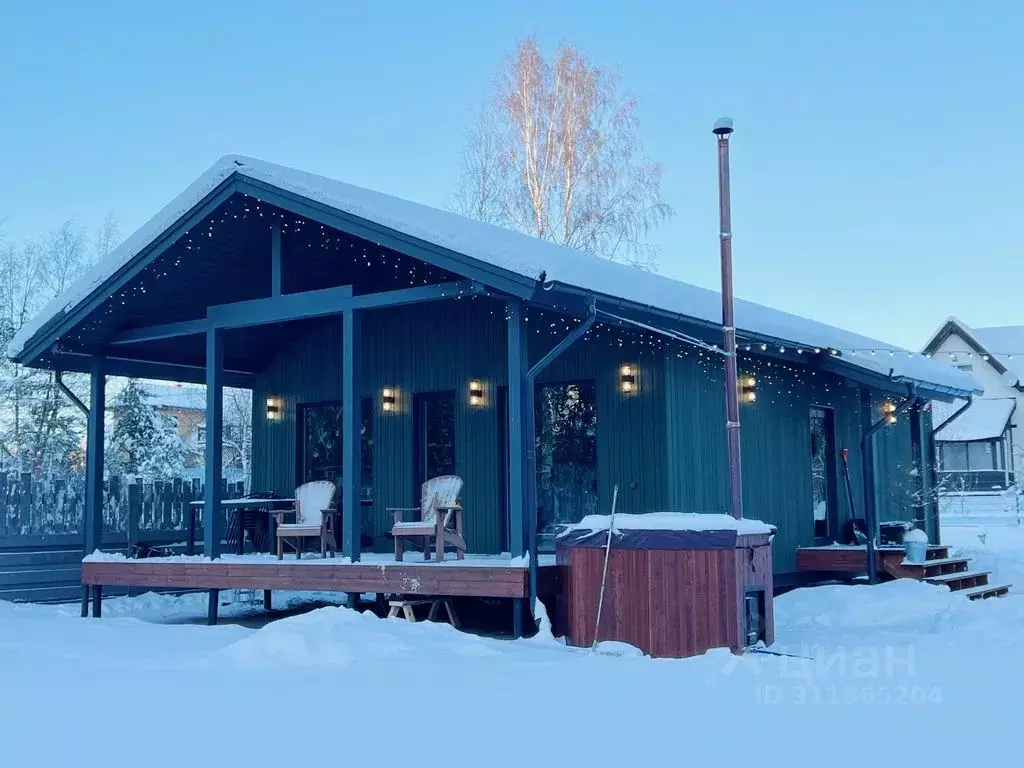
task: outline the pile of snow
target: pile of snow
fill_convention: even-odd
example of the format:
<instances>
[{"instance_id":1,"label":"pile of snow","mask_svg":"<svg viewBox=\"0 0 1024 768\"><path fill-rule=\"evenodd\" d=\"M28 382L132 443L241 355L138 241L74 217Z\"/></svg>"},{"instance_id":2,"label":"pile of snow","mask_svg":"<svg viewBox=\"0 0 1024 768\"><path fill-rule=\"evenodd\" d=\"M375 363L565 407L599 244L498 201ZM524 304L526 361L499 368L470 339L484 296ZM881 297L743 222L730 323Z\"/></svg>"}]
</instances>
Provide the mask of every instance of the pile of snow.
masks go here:
<instances>
[{"instance_id":1,"label":"pile of snow","mask_svg":"<svg viewBox=\"0 0 1024 768\"><path fill-rule=\"evenodd\" d=\"M659 512L636 514L616 514L614 518L614 531L633 530L708 531L735 531L739 534L770 534L775 532L775 527L758 520L750 519L736 519L729 515L716 513L689 513ZM586 531L590 532L607 531L611 520L611 515L587 515L579 522L568 526L558 535L563 536L573 532Z\"/></svg>"},{"instance_id":2,"label":"pile of snow","mask_svg":"<svg viewBox=\"0 0 1024 768\"><path fill-rule=\"evenodd\" d=\"M1024 667L1016 662L1024 651L1024 597L973 603L942 588L911 581L878 586L800 589L776 600L777 654L734 655L720 649L686 660L651 660L622 645L603 644L597 654L551 642L517 642L467 635L444 625L378 619L337 607L280 620L257 629L179 623L188 599L162 596L109 600L102 620L81 620L73 607L0 604L0 739L6 764L38 768L123 761L126 755L143 755L147 768L180 768L194 763L278 768L296 762L295 731L343 735L303 759L332 762L343 747L347 761L386 765L402 761L394 741L410 720L445 719L451 735L444 750L420 749L415 760L425 766L600 765L664 765L678 760L681 742L689 760L701 765L721 762L723 745L741 743L768 765L791 763L801 764L827 756L831 766L861 766L866 756L859 738L837 743L837 724L849 734L869 734L891 762L1003 765L1018 743L1017 693L1024 685ZM507 748L509 733L529 733L529 754ZM194 596L197 618L204 614L203 596Z\"/></svg>"}]
</instances>

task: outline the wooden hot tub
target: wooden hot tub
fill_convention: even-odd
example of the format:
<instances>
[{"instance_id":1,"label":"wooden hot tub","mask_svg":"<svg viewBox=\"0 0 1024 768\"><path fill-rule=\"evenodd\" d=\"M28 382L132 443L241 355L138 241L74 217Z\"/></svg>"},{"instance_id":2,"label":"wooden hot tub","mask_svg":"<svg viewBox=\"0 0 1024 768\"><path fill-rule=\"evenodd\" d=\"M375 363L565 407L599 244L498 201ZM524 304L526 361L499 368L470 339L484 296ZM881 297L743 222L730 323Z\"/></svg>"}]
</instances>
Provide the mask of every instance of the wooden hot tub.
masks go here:
<instances>
[{"instance_id":1,"label":"wooden hot tub","mask_svg":"<svg viewBox=\"0 0 1024 768\"><path fill-rule=\"evenodd\" d=\"M771 540L775 529L755 521L736 521L725 515L688 515L660 513L652 515L616 515L598 639L626 642L655 657L683 657L702 654L710 648L727 647L737 652L760 641L770 645L774 640ZM609 518L594 515L561 535L557 543L557 564L564 569L557 613L571 645L586 647L593 643Z\"/></svg>"}]
</instances>

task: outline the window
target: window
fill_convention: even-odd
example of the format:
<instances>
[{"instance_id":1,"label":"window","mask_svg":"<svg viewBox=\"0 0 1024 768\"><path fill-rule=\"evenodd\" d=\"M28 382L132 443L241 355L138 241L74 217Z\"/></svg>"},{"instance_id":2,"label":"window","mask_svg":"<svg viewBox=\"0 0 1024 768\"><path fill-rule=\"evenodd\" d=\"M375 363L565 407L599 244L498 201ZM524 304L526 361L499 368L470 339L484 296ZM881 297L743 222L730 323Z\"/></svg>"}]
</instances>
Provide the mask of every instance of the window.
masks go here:
<instances>
[{"instance_id":1,"label":"window","mask_svg":"<svg viewBox=\"0 0 1024 768\"><path fill-rule=\"evenodd\" d=\"M959 472L993 470L1001 470L1005 467L1002 446L1000 441L981 441L979 442L947 442L941 443L940 457L941 461L941 470L949 472Z\"/></svg>"},{"instance_id":2,"label":"window","mask_svg":"<svg viewBox=\"0 0 1024 768\"><path fill-rule=\"evenodd\" d=\"M197 444L204 445L206 441L206 425L201 425L197 427Z\"/></svg>"},{"instance_id":3,"label":"window","mask_svg":"<svg viewBox=\"0 0 1024 768\"><path fill-rule=\"evenodd\" d=\"M834 414L830 408L810 407L810 466L814 528L814 537L818 540L823 540L835 535L838 525L836 444Z\"/></svg>"},{"instance_id":4,"label":"window","mask_svg":"<svg viewBox=\"0 0 1024 768\"><path fill-rule=\"evenodd\" d=\"M342 406L340 402L302 403L298 404L299 438L300 454L298 458L298 483L324 479L340 482L342 478ZM361 403L361 494L364 499L372 498L373 476L373 465L372 454L373 402L371 398L362 398Z\"/></svg>"},{"instance_id":5,"label":"window","mask_svg":"<svg viewBox=\"0 0 1024 768\"><path fill-rule=\"evenodd\" d=\"M965 364L959 364L955 366L958 369L965 372L971 372L973 369L973 365L969 363Z\"/></svg>"},{"instance_id":6,"label":"window","mask_svg":"<svg viewBox=\"0 0 1024 768\"><path fill-rule=\"evenodd\" d=\"M553 550L555 528L558 524L579 522L584 516L597 513L598 489L596 451L597 415L595 381L587 381L545 385L537 388L535 405L536 431L536 476L538 512L539 551Z\"/></svg>"}]
</instances>

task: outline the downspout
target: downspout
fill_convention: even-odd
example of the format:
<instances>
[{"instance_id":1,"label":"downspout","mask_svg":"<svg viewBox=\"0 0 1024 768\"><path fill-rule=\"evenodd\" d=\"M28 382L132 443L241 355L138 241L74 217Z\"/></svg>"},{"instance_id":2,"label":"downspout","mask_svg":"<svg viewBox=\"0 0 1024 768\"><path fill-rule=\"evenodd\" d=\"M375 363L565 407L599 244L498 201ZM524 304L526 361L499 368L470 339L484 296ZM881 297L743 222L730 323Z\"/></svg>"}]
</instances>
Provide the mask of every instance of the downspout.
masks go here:
<instances>
[{"instance_id":1,"label":"downspout","mask_svg":"<svg viewBox=\"0 0 1024 768\"><path fill-rule=\"evenodd\" d=\"M877 574L875 564L876 557L877 515L875 491L877 480L873 473L868 471L869 462L873 462L873 436L888 424L890 417L897 418L919 402L915 386L908 383L908 398L890 414L884 416L862 433L861 444L862 475L864 479L867 538L866 563L868 567L869 584L877 584Z\"/></svg>"},{"instance_id":2,"label":"downspout","mask_svg":"<svg viewBox=\"0 0 1024 768\"><path fill-rule=\"evenodd\" d=\"M534 423L534 400L533 395L536 379L549 365L576 341L588 332L595 322L597 314L596 301L592 296L588 302L588 310L587 315L578 326L550 350L535 364L528 370L526 391L529 403L528 424L528 434L530 438L526 447L527 455L527 476L528 492L526 496L528 528L529 569L530 614L536 624L535 608L537 596L538 558L538 529L536 495L536 442Z\"/></svg>"},{"instance_id":3,"label":"downspout","mask_svg":"<svg viewBox=\"0 0 1024 768\"><path fill-rule=\"evenodd\" d=\"M55 372L55 382L59 390L67 396L72 402L84 415L88 416L89 412L88 408L74 392L69 389L62 379L63 372L59 370Z\"/></svg>"}]
</instances>

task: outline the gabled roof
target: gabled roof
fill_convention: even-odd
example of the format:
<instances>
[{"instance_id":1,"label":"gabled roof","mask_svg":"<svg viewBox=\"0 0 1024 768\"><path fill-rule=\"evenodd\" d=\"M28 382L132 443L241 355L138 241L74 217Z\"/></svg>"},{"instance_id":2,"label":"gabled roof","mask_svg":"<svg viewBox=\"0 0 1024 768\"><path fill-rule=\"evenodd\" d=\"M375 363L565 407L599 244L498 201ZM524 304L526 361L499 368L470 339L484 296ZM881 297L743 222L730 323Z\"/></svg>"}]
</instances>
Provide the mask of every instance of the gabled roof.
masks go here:
<instances>
[{"instance_id":1,"label":"gabled roof","mask_svg":"<svg viewBox=\"0 0 1024 768\"><path fill-rule=\"evenodd\" d=\"M1024 326L1010 326L981 328L977 329L971 328L954 316L950 316L940 326L922 350L922 354L933 355L951 335L956 335L964 341L970 352L989 364L997 373L1009 379L1007 385L1024 390L1021 373L1024 368L1015 353L1024 353Z\"/></svg>"},{"instance_id":2,"label":"gabled roof","mask_svg":"<svg viewBox=\"0 0 1024 768\"><path fill-rule=\"evenodd\" d=\"M1016 406L1016 400L1012 398L997 398L987 399L981 398L973 401L969 407L953 420L943 426L935 435L936 441L951 442L963 442L998 439L1005 431Z\"/></svg>"},{"instance_id":3,"label":"gabled roof","mask_svg":"<svg viewBox=\"0 0 1024 768\"><path fill-rule=\"evenodd\" d=\"M713 327L721 324L721 299L719 293L471 219L331 179L246 157L228 156L221 159L174 200L26 326L13 338L7 353L16 359L36 334L59 327L58 317L75 309L224 182L234 176L280 190L344 214L459 255L527 285L538 291L584 292L636 310L667 314ZM916 382L931 390L954 396L980 391L976 381L968 374L891 345L841 329L747 301L737 300L734 310L740 342L766 339L830 356L832 349L843 364L883 377L890 375ZM875 354L842 355L842 350L876 350Z\"/></svg>"}]
</instances>

